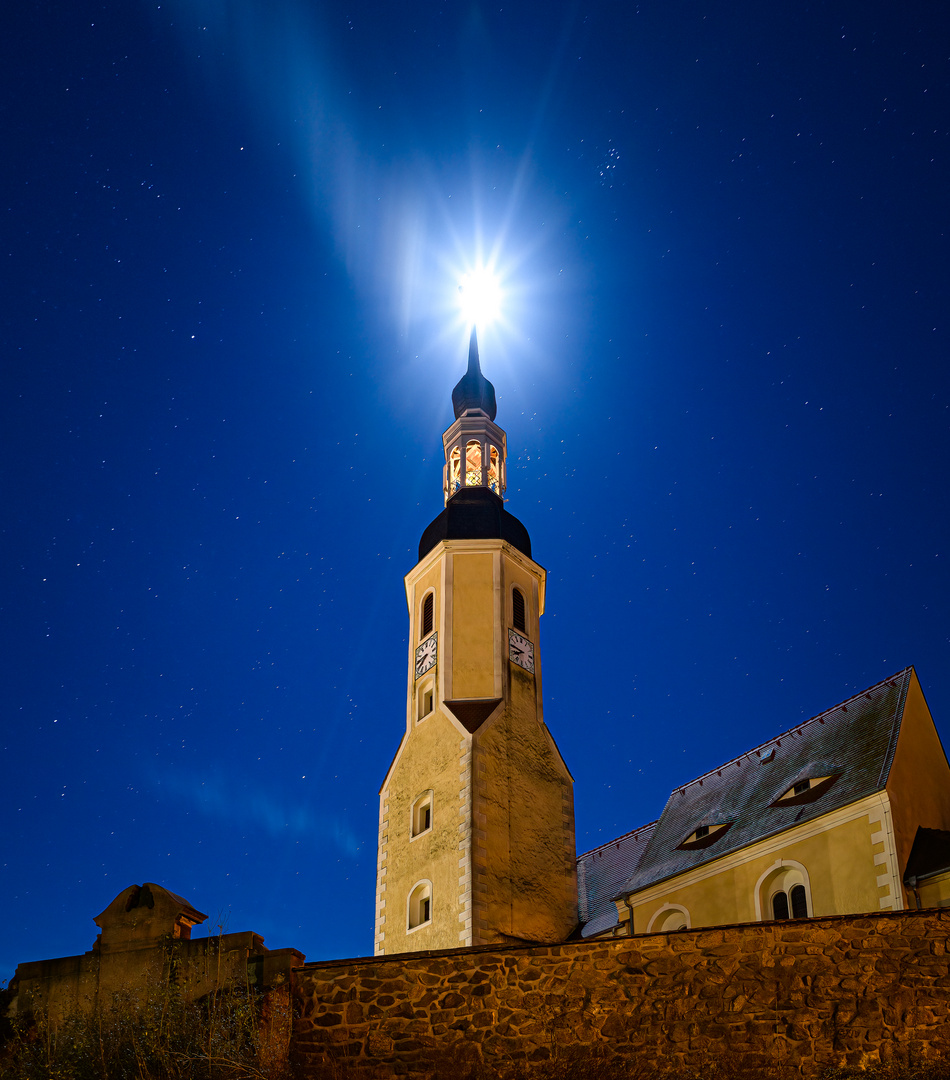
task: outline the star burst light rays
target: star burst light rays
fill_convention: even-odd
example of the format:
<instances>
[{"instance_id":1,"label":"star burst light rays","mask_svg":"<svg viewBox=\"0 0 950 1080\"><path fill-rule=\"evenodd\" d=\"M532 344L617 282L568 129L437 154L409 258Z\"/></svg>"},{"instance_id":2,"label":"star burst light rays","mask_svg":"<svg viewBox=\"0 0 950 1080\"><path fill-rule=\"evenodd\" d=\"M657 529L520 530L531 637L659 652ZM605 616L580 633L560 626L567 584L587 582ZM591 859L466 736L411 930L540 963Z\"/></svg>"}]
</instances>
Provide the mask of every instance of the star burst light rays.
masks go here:
<instances>
[{"instance_id":1,"label":"star burst light rays","mask_svg":"<svg viewBox=\"0 0 950 1080\"><path fill-rule=\"evenodd\" d=\"M466 324L473 325L483 332L502 314L503 294L500 282L493 269L488 266L477 266L463 274L458 286L458 302L461 315Z\"/></svg>"}]
</instances>

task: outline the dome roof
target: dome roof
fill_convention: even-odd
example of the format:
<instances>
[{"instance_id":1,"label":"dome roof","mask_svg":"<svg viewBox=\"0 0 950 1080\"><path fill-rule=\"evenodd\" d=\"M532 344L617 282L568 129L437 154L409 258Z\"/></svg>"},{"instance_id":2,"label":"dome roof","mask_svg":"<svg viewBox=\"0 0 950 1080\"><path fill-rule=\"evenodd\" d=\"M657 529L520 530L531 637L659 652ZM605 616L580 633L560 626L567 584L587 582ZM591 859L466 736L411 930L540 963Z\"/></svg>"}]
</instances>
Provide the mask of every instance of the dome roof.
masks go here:
<instances>
[{"instance_id":1,"label":"dome roof","mask_svg":"<svg viewBox=\"0 0 950 1080\"><path fill-rule=\"evenodd\" d=\"M452 401L456 420L468 410L478 409L487 414L490 420L494 421L496 414L495 392L492 383L485 378L480 369L476 332L473 326L470 341L468 370L452 391Z\"/></svg>"},{"instance_id":2,"label":"dome roof","mask_svg":"<svg viewBox=\"0 0 950 1080\"><path fill-rule=\"evenodd\" d=\"M488 489L481 487L463 487L451 497L442 512L425 530L419 544L419 561L443 540L464 539L503 539L530 558L531 554L531 543L527 529L516 517L506 511L502 500Z\"/></svg>"}]
</instances>

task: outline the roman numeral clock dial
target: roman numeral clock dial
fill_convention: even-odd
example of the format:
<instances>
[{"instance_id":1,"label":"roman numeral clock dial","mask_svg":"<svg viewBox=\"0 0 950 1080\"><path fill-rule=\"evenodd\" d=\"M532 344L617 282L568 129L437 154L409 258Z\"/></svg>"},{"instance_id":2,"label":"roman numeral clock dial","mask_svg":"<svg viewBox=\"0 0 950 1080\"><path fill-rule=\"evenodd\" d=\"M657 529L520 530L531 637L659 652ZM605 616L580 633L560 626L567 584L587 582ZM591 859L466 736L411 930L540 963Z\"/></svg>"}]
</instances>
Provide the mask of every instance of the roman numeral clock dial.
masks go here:
<instances>
[{"instance_id":1,"label":"roman numeral clock dial","mask_svg":"<svg viewBox=\"0 0 950 1080\"><path fill-rule=\"evenodd\" d=\"M415 651L415 674L416 678L426 673L436 663L438 633L436 632L419 645Z\"/></svg>"},{"instance_id":2,"label":"roman numeral clock dial","mask_svg":"<svg viewBox=\"0 0 950 1080\"><path fill-rule=\"evenodd\" d=\"M531 673L535 673L535 666L534 647L533 643L512 629L509 629L509 660Z\"/></svg>"}]
</instances>

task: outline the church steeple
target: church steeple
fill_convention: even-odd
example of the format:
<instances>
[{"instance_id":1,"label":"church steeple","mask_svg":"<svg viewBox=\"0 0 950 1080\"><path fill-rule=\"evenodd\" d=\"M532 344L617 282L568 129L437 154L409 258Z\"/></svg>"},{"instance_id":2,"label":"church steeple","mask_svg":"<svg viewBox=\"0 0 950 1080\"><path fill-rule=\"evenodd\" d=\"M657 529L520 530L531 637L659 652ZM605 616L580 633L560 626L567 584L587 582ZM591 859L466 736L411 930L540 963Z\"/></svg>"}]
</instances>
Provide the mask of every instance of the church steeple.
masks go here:
<instances>
[{"instance_id":1,"label":"church steeple","mask_svg":"<svg viewBox=\"0 0 950 1080\"><path fill-rule=\"evenodd\" d=\"M505 485L506 438L504 431L495 425L496 407L494 386L483 374L480 368L476 332L473 326L469 348L468 369L452 391L452 401L456 420L443 435L446 463L444 473L444 495L446 503L464 488L485 488L503 500Z\"/></svg>"},{"instance_id":2,"label":"church steeple","mask_svg":"<svg viewBox=\"0 0 950 1080\"><path fill-rule=\"evenodd\" d=\"M530 539L524 525L504 508L504 495L506 484L506 433L494 423L496 408L494 388L481 372L474 328L470 340L468 368L453 391L452 398L456 419L443 434L445 461L443 476L444 510L424 531L419 548L420 560L442 540L502 538L530 558L531 554Z\"/></svg>"},{"instance_id":3,"label":"church steeple","mask_svg":"<svg viewBox=\"0 0 950 1080\"><path fill-rule=\"evenodd\" d=\"M418 562L405 577L409 622L406 730L381 789L377 890L376 953L393 953L517 941L562 942L578 923L572 779L542 719L540 619L544 609L546 572L532 557L526 527L504 508L506 435L495 423L495 390L480 370L477 340L472 332L467 370L452 394L455 419L443 436L445 508L422 533Z\"/></svg>"},{"instance_id":4,"label":"church steeple","mask_svg":"<svg viewBox=\"0 0 950 1080\"><path fill-rule=\"evenodd\" d=\"M485 378L480 369L476 330L473 325L470 340L467 372L453 389L452 400L456 420L469 410L478 410L487 415L488 419L494 421L496 414L496 405L494 388L491 382Z\"/></svg>"}]
</instances>

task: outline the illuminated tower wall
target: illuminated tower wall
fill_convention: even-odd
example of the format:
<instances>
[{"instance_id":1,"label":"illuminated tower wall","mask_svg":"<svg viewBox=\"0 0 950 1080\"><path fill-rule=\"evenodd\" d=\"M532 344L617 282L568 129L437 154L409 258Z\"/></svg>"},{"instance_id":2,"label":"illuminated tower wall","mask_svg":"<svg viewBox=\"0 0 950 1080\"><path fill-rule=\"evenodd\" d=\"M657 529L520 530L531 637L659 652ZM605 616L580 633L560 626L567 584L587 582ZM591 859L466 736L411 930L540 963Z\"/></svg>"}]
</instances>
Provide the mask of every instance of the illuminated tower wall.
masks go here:
<instances>
[{"instance_id":1,"label":"illuminated tower wall","mask_svg":"<svg viewBox=\"0 0 950 1080\"><path fill-rule=\"evenodd\" d=\"M392 953L514 941L563 941L577 925L577 910L572 779L543 720L539 626L544 607L546 572L533 558L525 526L504 509L506 438L495 424L494 389L481 373L473 332L467 373L452 393L456 420L445 433L444 510L423 533L417 564L404 579L411 626L405 734L381 788L377 891L376 953Z\"/></svg>"}]
</instances>

